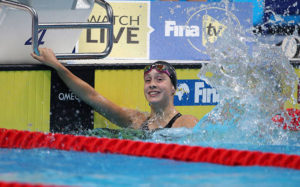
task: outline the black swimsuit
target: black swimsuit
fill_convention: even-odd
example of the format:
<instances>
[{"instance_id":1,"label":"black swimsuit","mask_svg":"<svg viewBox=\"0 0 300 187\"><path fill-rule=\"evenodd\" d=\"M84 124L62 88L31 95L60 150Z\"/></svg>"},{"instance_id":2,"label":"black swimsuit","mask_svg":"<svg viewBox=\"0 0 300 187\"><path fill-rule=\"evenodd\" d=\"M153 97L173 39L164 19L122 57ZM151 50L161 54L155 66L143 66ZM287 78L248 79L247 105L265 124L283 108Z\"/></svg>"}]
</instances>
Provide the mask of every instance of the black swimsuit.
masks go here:
<instances>
[{"instance_id":1,"label":"black swimsuit","mask_svg":"<svg viewBox=\"0 0 300 187\"><path fill-rule=\"evenodd\" d=\"M169 122L164 128L171 128L176 120L181 116L183 115L181 113L177 113ZM140 129L143 130L148 130L148 131L150 130L148 126L148 122L149 118L142 124Z\"/></svg>"}]
</instances>

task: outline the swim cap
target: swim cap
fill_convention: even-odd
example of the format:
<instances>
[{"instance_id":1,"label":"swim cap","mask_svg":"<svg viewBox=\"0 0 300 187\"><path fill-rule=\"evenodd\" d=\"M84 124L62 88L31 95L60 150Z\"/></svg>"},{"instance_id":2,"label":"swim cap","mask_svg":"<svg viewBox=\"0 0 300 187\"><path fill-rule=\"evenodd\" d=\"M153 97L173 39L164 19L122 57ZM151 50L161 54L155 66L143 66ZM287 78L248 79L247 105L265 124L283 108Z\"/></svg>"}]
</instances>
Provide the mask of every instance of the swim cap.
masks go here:
<instances>
[{"instance_id":1,"label":"swim cap","mask_svg":"<svg viewBox=\"0 0 300 187\"><path fill-rule=\"evenodd\" d=\"M173 85L176 91L177 87L177 77L175 69L172 65L164 61L157 61L151 65L146 66L144 70L144 74L145 74L151 71L153 68L159 71L159 72L166 73L169 77L170 78Z\"/></svg>"}]
</instances>

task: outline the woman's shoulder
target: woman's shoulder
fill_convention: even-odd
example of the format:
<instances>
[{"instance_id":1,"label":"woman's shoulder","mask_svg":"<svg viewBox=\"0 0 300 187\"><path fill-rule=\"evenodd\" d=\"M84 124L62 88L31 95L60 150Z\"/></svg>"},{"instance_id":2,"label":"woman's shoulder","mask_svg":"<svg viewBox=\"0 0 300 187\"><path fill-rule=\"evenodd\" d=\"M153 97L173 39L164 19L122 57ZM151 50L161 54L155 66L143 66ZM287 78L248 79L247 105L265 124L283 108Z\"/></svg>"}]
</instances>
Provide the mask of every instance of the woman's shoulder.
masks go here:
<instances>
[{"instance_id":1,"label":"woman's shoulder","mask_svg":"<svg viewBox=\"0 0 300 187\"><path fill-rule=\"evenodd\" d=\"M191 115L183 115L177 119L173 126L174 127L182 127L193 128L197 123L199 121L195 116Z\"/></svg>"},{"instance_id":2,"label":"woman's shoulder","mask_svg":"<svg viewBox=\"0 0 300 187\"><path fill-rule=\"evenodd\" d=\"M142 112L138 110L131 109L127 109L128 114L132 117L131 118L132 123L131 127L135 129L139 129L144 122L149 118L150 114L146 112Z\"/></svg>"}]
</instances>

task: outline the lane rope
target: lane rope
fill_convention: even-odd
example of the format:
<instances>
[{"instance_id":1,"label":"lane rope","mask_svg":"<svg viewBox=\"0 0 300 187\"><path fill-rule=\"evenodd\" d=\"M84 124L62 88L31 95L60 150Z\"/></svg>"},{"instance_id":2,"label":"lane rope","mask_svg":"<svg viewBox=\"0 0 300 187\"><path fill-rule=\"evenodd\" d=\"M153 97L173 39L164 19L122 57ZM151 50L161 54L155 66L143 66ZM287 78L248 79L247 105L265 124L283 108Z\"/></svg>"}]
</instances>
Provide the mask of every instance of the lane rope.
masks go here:
<instances>
[{"instance_id":1,"label":"lane rope","mask_svg":"<svg viewBox=\"0 0 300 187\"><path fill-rule=\"evenodd\" d=\"M77 151L108 153L121 154L135 156L140 156L156 158L171 159L180 161L195 162L205 162L233 166L268 166L288 168L300 170L300 155L294 155L274 153L268 153L257 151L239 150L207 147L160 143L145 142L139 141L91 137L79 136L54 133L45 134L47 133L3 129L0 128L0 148L18 148L23 149L46 148L70 151L69 150Z\"/></svg>"},{"instance_id":2,"label":"lane rope","mask_svg":"<svg viewBox=\"0 0 300 187\"><path fill-rule=\"evenodd\" d=\"M65 186L50 185L36 184L20 183L16 182L6 182L0 181L0 186L3 187L67 187Z\"/></svg>"}]
</instances>

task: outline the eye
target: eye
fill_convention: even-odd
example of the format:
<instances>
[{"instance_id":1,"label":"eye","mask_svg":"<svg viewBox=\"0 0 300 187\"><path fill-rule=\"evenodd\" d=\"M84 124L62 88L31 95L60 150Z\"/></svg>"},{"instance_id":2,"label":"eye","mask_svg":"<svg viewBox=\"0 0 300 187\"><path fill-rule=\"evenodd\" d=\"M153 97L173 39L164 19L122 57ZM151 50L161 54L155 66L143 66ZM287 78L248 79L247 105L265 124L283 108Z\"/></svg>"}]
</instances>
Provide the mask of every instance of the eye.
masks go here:
<instances>
[{"instance_id":1,"label":"eye","mask_svg":"<svg viewBox=\"0 0 300 187\"><path fill-rule=\"evenodd\" d=\"M152 80L149 78L147 78L144 80L146 84L147 83L148 83Z\"/></svg>"},{"instance_id":2,"label":"eye","mask_svg":"<svg viewBox=\"0 0 300 187\"><path fill-rule=\"evenodd\" d=\"M160 82L164 80L164 78L159 76L158 78L157 76L157 81L159 81Z\"/></svg>"}]
</instances>

